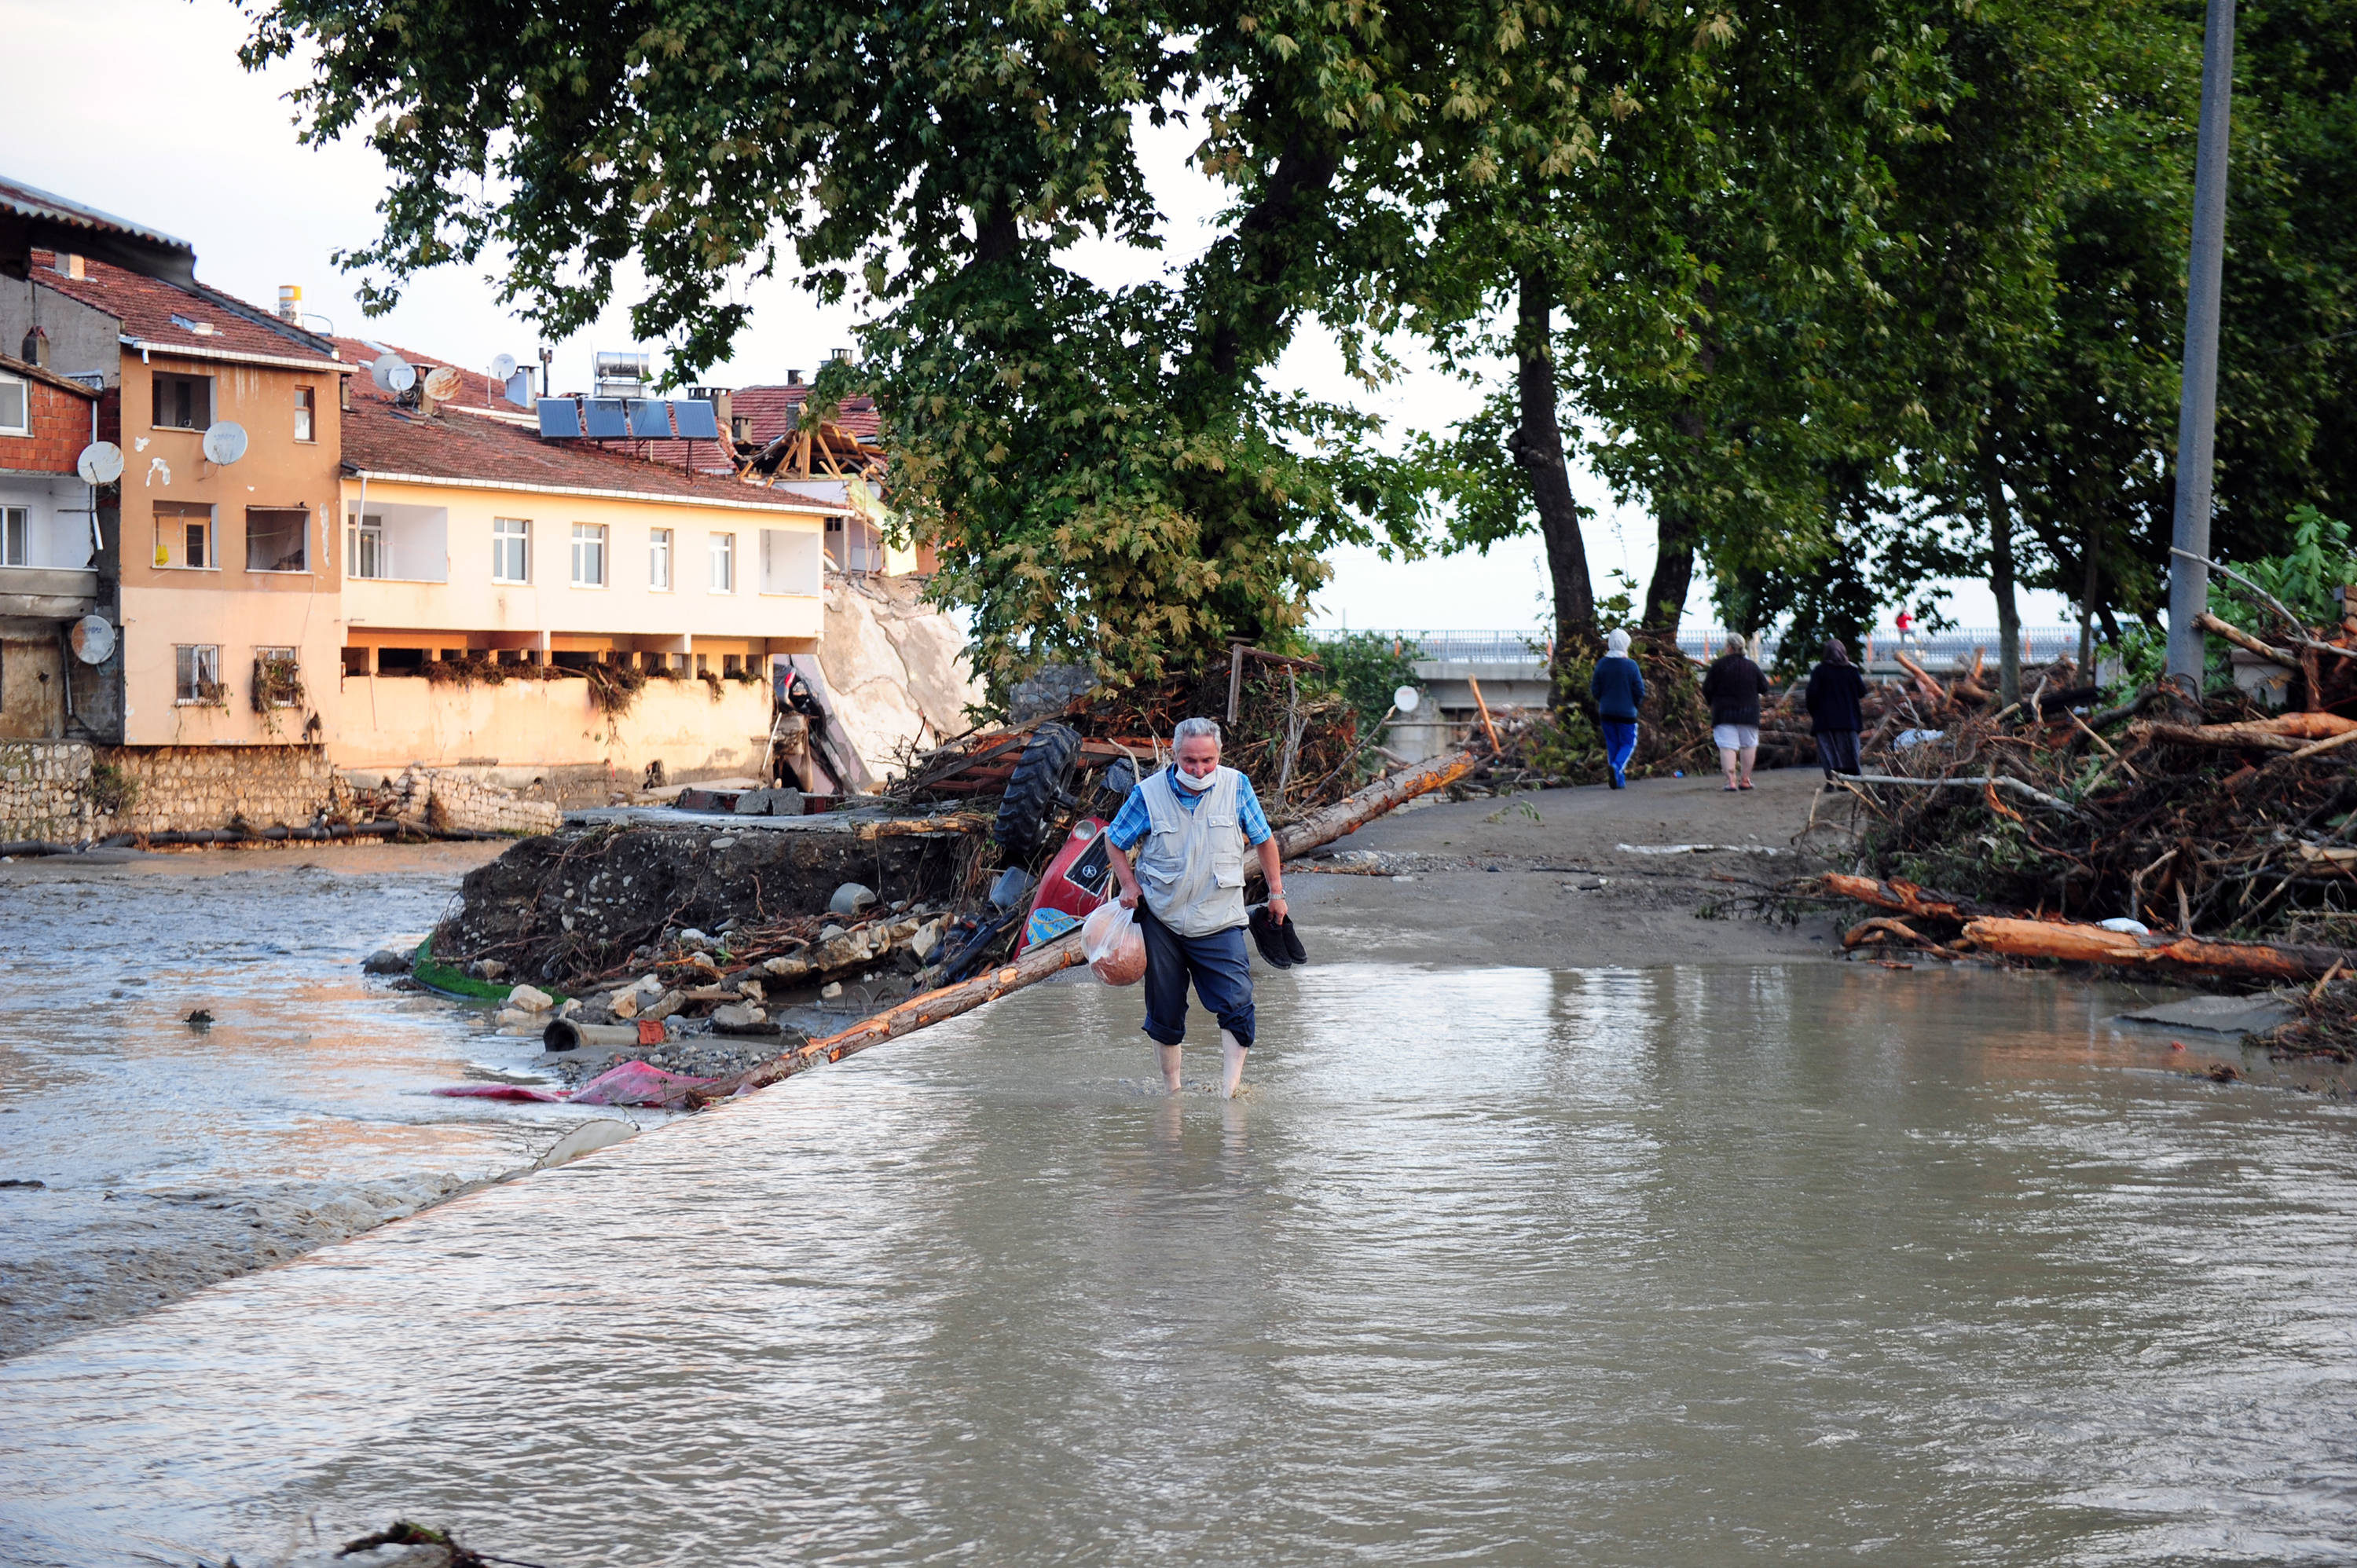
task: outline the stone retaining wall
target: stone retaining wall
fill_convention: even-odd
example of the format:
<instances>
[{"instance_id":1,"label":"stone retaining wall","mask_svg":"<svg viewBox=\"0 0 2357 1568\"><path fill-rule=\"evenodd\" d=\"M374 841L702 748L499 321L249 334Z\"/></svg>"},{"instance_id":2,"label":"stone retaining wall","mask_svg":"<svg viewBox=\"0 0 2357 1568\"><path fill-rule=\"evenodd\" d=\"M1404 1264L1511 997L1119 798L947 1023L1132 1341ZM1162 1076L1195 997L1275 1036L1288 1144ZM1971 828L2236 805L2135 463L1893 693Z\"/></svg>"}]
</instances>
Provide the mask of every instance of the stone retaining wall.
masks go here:
<instances>
[{"instance_id":1,"label":"stone retaining wall","mask_svg":"<svg viewBox=\"0 0 2357 1568\"><path fill-rule=\"evenodd\" d=\"M0 741L0 840L39 840L70 843L90 836L91 812L89 791L92 760L91 746L78 743L20 741Z\"/></svg>"},{"instance_id":2,"label":"stone retaining wall","mask_svg":"<svg viewBox=\"0 0 2357 1568\"><path fill-rule=\"evenodd\" d=\"M117 768L135 794L124 811L97 817L97 834L231 828L242 822L254 828L308 825L349 799L320 746L98 747L93 760Z\"/></svg>"},{"instance_id":3,"label":"stone retaining wall","mask_svg":"<svg viewBox=\"0 0 2357 1568\"><path fill-rule=\"evenodd\" d=\"M503 787L457 772L414 768L405 770L391 786L404 799L394 812L398 816L421 820L436 828L533 834L553 832L563 823L563 811L554 803L522 799Z\"/></svg>"},{"instance_id":4,"label":"stone retaining wall","mask_svg":"<svg viewBox=\"0 0 2357 1568\"><path fill-rule=\"evenodd\" d=\"M69 843L127 832L311 825L323 812L339 814L350 796L317 746L98 747L77 742L0 742L0 839L38 839ZM100 795L128 796L118 811L100 810Z\"/></svg>"}]
</instances>

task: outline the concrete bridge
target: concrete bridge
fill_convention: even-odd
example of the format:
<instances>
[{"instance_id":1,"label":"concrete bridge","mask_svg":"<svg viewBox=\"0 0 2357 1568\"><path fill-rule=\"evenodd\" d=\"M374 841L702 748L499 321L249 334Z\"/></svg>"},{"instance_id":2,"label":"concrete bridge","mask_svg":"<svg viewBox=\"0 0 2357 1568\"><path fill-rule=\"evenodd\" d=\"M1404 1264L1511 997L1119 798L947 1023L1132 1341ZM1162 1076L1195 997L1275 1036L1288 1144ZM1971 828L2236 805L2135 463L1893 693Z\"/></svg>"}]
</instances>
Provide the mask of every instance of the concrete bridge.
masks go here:
<instances>
[{"instance_id":1,"label":"concrete bridge","mask_svg":"<svg viewBox=\"0 0 2357 1568\"><path fill-rule=\"evenodd\" d=\"M1410 761L1437 755L1480 727L1475 687L1493 715L1504 711L1542 707L1548 702L1548 645L1534 634L1475 630L1394 630L1376 632L1421 655L1412 665L1426 700L1415 715L1394 719L1387 746ZM1984 650L1993 666L1999 639L1996 628L1967 628L1900 639L1896 633L1875 633L1851 652L1873 681L1903 678L1896 655L1902 651L1937 674L1970 664L1975 650ZM2025 668L2050 662L2059 655L2077 656L2080 634L2074 626L2023 628L2022 661ZM1730 634L1720 628L1690 628L1678 633L1679 650L1702 664L1716 657ZM1781 639L1773 632L1762 634L1763 663L1772 665Z\"/></svg>"}]
</instances>

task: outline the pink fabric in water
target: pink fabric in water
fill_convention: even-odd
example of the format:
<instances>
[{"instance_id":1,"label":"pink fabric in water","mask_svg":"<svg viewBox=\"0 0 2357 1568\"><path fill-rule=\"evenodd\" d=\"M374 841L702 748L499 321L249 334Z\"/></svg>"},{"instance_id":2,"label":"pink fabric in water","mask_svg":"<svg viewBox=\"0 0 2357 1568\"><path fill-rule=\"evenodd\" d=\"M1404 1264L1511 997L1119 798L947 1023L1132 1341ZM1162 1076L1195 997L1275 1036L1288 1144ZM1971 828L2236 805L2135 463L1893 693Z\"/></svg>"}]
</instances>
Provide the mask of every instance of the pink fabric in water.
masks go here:
<instances>
[{"instance_id":1,"label":"pink fabric in water","mask_svg":"<svg viewBox=\"0 0 2357 1568\"><path fill-rule=\"evenodd\" d=\"M587 1083L568 1097L568 1102L598 1105L659 1105L683 1095L686 1090L717 1080L710 1079L674 1074L635 1060L618 1065Z\"/></svg>"},{"instance_id":2,"label":"pink fabric in water","mask_svg":"<svg viewBox=\"0 0 2357 1568\"><path fill-rule=\"evenodd\" d=\"M688 1090L717 1080L676 1074L634 1060L616 1066L568 1094L509 1084L474 1084L437 1087L430 1092L439 1096L615 1106L657 1106L678 1098Z\"/></svg>"}]
</instances>

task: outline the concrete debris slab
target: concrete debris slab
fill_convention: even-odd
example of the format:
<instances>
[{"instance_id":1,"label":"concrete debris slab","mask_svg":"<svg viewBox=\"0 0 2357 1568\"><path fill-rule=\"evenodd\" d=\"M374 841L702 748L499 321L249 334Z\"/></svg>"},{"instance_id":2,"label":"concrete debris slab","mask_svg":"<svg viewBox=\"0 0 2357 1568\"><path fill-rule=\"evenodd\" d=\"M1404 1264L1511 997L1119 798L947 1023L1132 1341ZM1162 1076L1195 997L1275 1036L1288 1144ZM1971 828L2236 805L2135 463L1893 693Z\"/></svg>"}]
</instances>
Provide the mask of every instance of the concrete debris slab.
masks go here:
<instances>
[{"instance_id":1,"label":"concrete debris slab","mask_svg":"<svg viewBox=\"0 0 2357 1568\"><path fill-rule=\"evenodd\" d=\"M2121 1020L2175 1028L2233 1035L2261 1033L2289 1022L2297 1015L2291 1004L2274 995L2237 996L2206 995L2118 1015Z\"/></svg>"}]
</instances>

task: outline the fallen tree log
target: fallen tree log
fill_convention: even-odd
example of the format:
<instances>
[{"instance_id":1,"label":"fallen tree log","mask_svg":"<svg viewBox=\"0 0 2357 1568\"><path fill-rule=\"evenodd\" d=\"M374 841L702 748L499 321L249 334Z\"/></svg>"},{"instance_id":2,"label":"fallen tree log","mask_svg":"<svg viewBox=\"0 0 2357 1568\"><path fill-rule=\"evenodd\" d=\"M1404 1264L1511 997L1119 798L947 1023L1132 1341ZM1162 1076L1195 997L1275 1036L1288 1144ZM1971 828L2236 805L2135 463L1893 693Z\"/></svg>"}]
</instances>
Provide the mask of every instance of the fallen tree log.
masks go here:
<instances>
[{"instance_id":1,"label":"fallen tree log","mask_svg":"<svg viewBox=\"0 0 2357 1568\"><path fill-rule=\"evenodd\" d=\"M2298 659L2289 651L2276 648L2206 611L2194 617L2197 625L2233 645L2265 660L2289 670L2298 671L2302 669Z\"/></svg>"},{"instance_id":2,"label":"fallen tree log","mask_svg":"<svg viewBox=\"0 0 2357 1568\"><path fill-rule=\"evenodd\" d=\"M2357 730L2357 720L2322 712L2287 714L2276 718L2195 726L2160 723L2134 726L2132 731L2149 740L2189 745L2295 751L2303 749L2308 743L2333 738Z\"/></svg>"},{"instance_id":3,"label":"fallen tree log","mask_svg":"<svg viewBox=\"0 0 2357 1568\"><path fill-rule=\"evenodd\" d=\"M690 1090L671 1105L695 1109L755 1090L973 1010L1084 961L1078 929L1029 948L1017 961L965 981L921 993L834 1035L817 1039L738 1074ZM1478 760L1469 752L1449 753L1381 780L1335 804L1314 812L1274 834L1282 858L1290 860L1338 839L1410 800L1464 778Z\"/></svg>"},{"instance_id":4,"label":"fallen tree log","mask_svg":"<svg viewBox=\"0 0 2357 1568\"><path fill-rule=\"evenodd\" d=\"M1934 919L1961 924L1993 913L1985 907L1956 896L1932 891L1902 880L1882 880L1830 872L1820 878L1820 886L1827 893L1921 919Z\"/></svg>"},{"instance_id":5,"label":"fallen tree log","mask_svg":"<svg viewBox=\"0 0 2357 1568\"><path fill-rule=\"evenodd\" d=\"M863 841L887 837L933 835L937 834L974 835L989 832L994 820L990 817L975 811L954 811L937 816L859 822L854 827L855 836Z\"/></svg>"},{"instance_id":6,"label":"fallen tree log","mask_svg":"<svg viewBox=\"0 0 2357 1568\"><path fill-rule=\"evenodd\" d=\"M2072 815L2078 814L2078 809L2068 802L2019 780L2002 775L1991 775L1930 778L1860 773L1843 776L1853 782L1924 788L1958 788L1983 789L1994 786L2006 789L2047 809Z\"/></svg>"},{"instance_id":7,"label":"fallen tree log","mask_svg":"<svg viewBox=\"0 0 2357 1568\"><path fill-rule=\"evenodd\" d=\"M2340 949L2223 941L2156 933L2141 935L2078 923L1986 917L1968 922L1963 936L1980 950L2007 956L2046 958L2082 962L2189 969L2207 974L2259 981L2314 980L2337 965L2357 961L2357 954Z\"/></svg>"}]
</instances>

